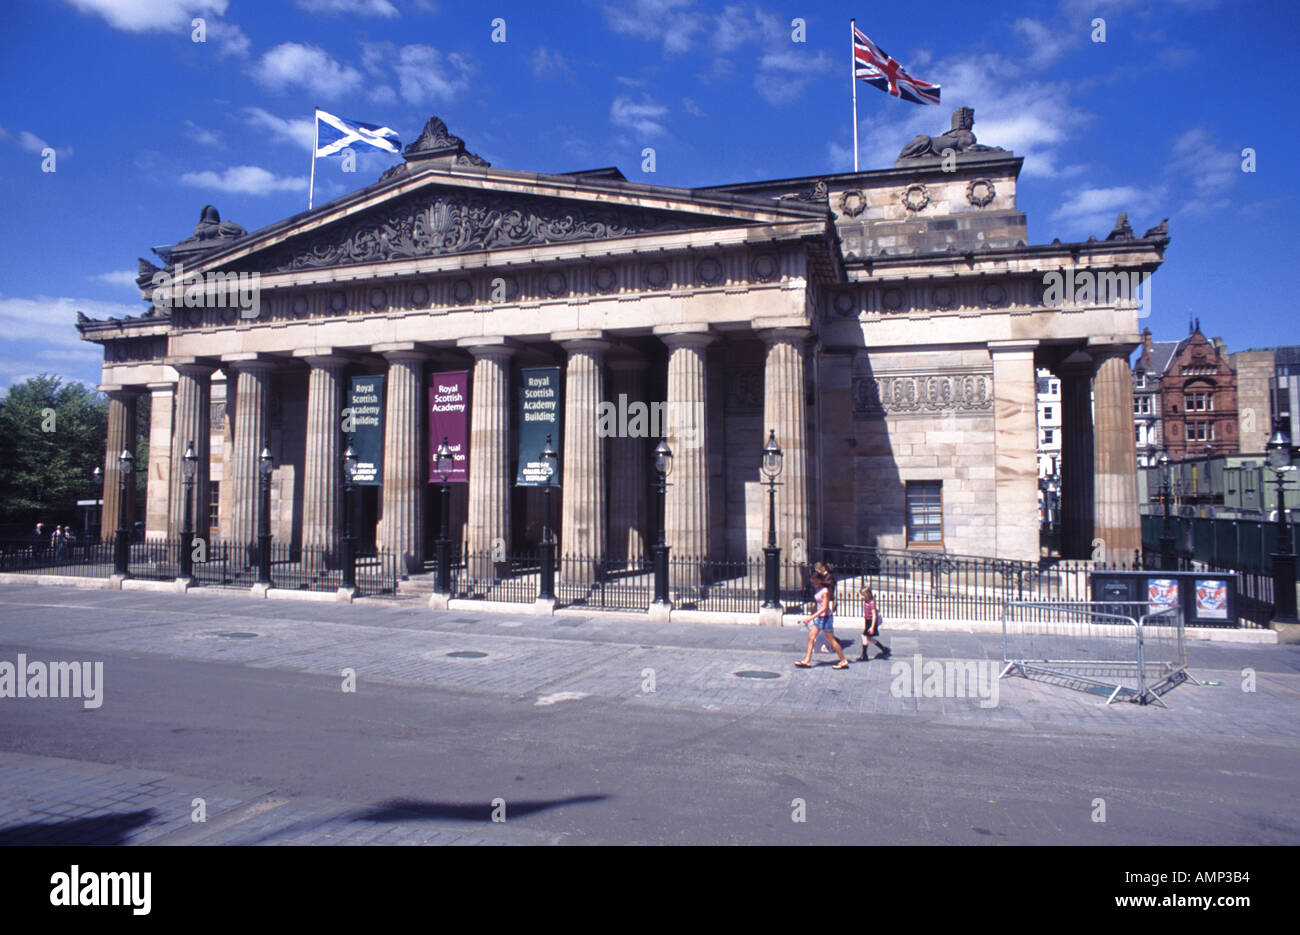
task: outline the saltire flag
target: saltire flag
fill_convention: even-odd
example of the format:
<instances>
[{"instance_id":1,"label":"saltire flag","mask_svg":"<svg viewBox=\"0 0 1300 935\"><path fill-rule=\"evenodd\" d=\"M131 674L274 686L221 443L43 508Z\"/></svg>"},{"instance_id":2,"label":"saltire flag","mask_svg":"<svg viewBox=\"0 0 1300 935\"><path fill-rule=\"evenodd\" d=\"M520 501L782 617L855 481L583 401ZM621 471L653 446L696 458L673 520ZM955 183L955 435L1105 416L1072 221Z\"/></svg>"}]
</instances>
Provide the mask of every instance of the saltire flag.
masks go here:
<instances>
[{"instance_id":1,"label":"saltire flag","mask_svg":"<svg viewBox=\"0 0 1300 935\"><path fill-rule=\"evenodd\" d=\"M940 85L929 83L913 77L896 61L854 26L853 31L854 57L854 76L891 95L916 104L940 104Z\"/></svg>"},{"instance_id":2,"label":"saltire flag","mask_svg":"<svg viewBox=\"0 0 1300 935\"><path fill-rule=\"evenodd\" d=\"M358 143L396 154L400 152L402 144L396 132L391 128L358 121L348 120L318 109L316 113L316 157L330 156Z\"/></svg>"}]
</instances>

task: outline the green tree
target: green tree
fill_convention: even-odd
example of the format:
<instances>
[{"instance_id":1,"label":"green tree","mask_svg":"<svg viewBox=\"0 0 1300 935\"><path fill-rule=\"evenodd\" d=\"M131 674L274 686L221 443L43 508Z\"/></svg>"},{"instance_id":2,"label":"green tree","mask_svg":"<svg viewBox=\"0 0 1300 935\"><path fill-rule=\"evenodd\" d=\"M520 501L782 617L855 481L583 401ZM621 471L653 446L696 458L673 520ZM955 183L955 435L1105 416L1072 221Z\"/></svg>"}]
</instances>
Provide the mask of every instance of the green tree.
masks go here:
<instances>
[{"instance_id":1,"label":"green tree","mask_svg":"<svg viewBox=\"0 0 1300 935\"><path fill-rule=\"evenodd\" d=\"M103 461L107 424L107 399L79 383L63 383L60 377L43 374L11 387L0 403L0 523L76 523L76 501L96 495L89 472Z\"/></svg>"}]
</instances>

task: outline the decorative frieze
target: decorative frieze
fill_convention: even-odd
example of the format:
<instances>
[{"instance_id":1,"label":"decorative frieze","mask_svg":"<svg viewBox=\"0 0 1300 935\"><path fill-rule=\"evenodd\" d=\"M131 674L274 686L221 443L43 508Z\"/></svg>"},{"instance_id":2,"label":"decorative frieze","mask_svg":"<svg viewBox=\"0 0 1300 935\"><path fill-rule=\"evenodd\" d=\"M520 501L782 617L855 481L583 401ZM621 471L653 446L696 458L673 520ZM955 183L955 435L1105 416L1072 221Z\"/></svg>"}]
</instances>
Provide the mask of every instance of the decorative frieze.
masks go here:
<instances>
[{"instance_id":1,"label":"decorative frieze","mask_svg":"<svg viewBox=\"0 0 1300 935\"><path fill-rule=\"evenodd\" d=\"M159 360L167 356L167 335L151 335L139 337L123 338L104 342L104 363L126 363Z\"/></svg>"},{"instance_id":2,"label":"decorative frieze","mask_svg":"<svg viewBox=\"0 0 1300 935\"><path fill-rule=\"evenodd\" d=\"M943 414L954 415L975 415L992 413L993 407L993 384L991 371L907 374L855 374L852 379L852 402L854 419L862 419L884 416L927 415Z\"/></svg>"}]
</instances>

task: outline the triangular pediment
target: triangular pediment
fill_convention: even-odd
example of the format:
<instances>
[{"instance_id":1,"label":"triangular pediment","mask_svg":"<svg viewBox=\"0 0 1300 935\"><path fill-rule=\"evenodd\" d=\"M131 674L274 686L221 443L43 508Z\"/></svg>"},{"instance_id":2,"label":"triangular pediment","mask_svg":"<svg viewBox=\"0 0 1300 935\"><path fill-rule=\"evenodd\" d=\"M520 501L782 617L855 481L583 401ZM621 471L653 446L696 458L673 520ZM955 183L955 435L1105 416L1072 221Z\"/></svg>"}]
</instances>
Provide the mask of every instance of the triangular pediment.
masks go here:
<instances>
[{"instance_id":1,"label":"triangular pediment","mask_svg":"<svg viewBox=\"0 0 1300 935\"><path fill-rule=\"evenodd\" d=\"M203 258L196 271L219 268L268 275L445 256L589 242L610 242L654 235L786 223L801 224L825 222L825 205L711 194L581 176L545 176L479 168L437 167L375 186L249 235Z\"/></svg>"}]
</instances>

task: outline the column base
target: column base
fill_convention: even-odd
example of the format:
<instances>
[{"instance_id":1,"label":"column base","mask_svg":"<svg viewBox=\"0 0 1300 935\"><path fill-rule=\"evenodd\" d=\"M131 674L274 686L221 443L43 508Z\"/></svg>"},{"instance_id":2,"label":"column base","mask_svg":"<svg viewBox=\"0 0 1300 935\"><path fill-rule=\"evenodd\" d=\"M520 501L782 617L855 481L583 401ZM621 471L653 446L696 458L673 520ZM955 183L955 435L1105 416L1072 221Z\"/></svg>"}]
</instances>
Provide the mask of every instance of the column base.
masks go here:
<instances>
[{"instance_id":1,"label":"column base","mask_svg":"<svg viewBox=\"0 0 1300 935\"><path fill-rule=\"evenodd\" d=\"M760 607L758 615L758 624L761 626L774 626L779 627L783 625L784 611L782 607Z\"/></svg>"},{"instance_id":2,"label":"column base","mask_svg":"<svg viewBox=\"0 0 1300 935\"><path fill-rule=\"evenodd\" d=\"M532 612L537 615L554 615L556 603L556 599L539 599L535 600Z\"/></svg>"},{"instance_id":3,"label":"column base","mask_svg":"<svg viewBox=\"0 0 1300 935\"><path fill-rule=\"evenodd\" d=\"M428 608L435 610L445 610L449 609L449 603L452 595L435 592L429 597Z\"/></svg>"},{"instance_id":4,"label":"column base","mask_svg":"<svg viewBox=\"0 0 1300 935\"><path fill-rule=\"evenodd\" d=\"M351 604L360 593L358 588L340 587L336 592L336 601Z\"/></svg>"},{"instance_id":5,"label":"column base","mask_svg":"<svg viewBox=\"0 0 1300 935\"><path fill-rule=\"evenodd\" d=\"M191 588L197 586L195 578L179 577L174 580L174 589L180 593L185 593Z\"/></svg>"},{"instance_id":6,"label":"column base","mask_svg":"<svg viewBox=\"0 0 1300 935\"><path fill-rule=\"evenodd\" d=\"M655 622L669 622L671 618L671 613L674 606L670 603L665 602L663 603L651 603L648 610L648 619Z\"/></svg>"},{"instance_id":7,"label":"column base","mask_svg":"<svg viewBox=\"0 0 1300 935\"><path fill-rule=\"evenodd\" d=\"M250 596L260 598L266 598L271 586L270 584L262 583L254 583L250 589Z\"/></svg>"},{"instance_id":8,"label":"column base","mask_svg":"<svg viewBox=\"0 0 1300 935\"><path fill-rule=\"evenodd\" d=\"M129 575L112 574L109 578L107 585L108 589L118 590L122 590L122 582L131 579Z\"/></svg>"}]
</instances>

